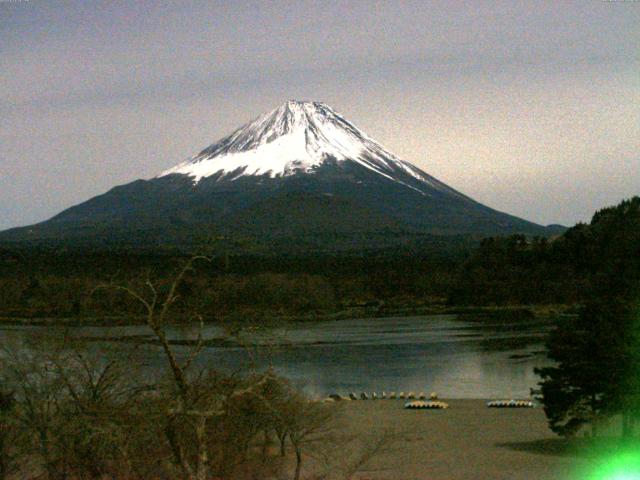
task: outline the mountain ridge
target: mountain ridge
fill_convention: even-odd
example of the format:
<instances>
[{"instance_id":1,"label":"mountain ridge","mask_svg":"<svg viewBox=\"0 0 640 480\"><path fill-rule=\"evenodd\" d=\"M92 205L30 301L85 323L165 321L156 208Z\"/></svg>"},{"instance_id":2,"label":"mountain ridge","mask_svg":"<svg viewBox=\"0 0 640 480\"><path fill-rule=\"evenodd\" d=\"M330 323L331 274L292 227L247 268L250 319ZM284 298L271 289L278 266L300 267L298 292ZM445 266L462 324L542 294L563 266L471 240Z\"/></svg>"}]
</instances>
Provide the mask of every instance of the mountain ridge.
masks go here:
<instances>
[{"instance_id":1,"label":"mountain ridge","mask_svg":"<svg viewBox=\"0 0 640 480\"><path fill-rule=\"evenodd\" d=\"M337 162L353 161L390 180L415 188L394 177L399 170L437 189L444 189L454 194L462 195L408 162L402 160L360 130L325 103L290 100L279 107L256 118L205 149L190 159L160 173L156 178L174 174L184 174L193 177L195 185L203 178L217 175L217 181L233 181L243 176L258 176L281 177L302 173L311 174L329 158Z\"/></svg>"},{"instance_id":2,"label":"mountain ridge","mask_svg":"<svg viewBox=\"0 0 640 480\"><path fill-rule=\"evenodd\" d=\"M160 173L156 177L119 186L70 208L39 224L0 232L0 242L73 242L159 245L169 243L193 244L208 236L251 237L258 243L283 245L288 237L293 245L305 236L321 248L340 248L334 238L342 237L347 248L366 248L374 244L387 246L423 236L469 235L475 237L517 233L546 236L558 233L558 227L547 228L488 207L479 203L390 152L324 103L290 101L260 116L202 150L190 159Z\"/></svg>"}]
</instances>

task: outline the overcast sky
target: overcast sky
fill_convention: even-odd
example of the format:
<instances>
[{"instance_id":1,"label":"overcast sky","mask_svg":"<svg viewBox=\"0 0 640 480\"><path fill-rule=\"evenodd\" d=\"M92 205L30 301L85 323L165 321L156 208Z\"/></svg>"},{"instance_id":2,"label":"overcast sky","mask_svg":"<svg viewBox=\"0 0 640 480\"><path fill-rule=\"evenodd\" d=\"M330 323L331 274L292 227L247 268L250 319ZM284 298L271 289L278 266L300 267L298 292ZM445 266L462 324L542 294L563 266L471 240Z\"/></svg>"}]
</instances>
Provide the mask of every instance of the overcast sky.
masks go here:
<instances>
[{"instance_id":1,"label":"overcast sky","mask_svg":"<svg viewBox=\"0 0 640 480\"><path fill-rule=\"evenodd\" d=\"M217 2L0 0L0 229L37 222L122 183L152 176L192 155L245 122L291 98L324 101L391 151L455 188L489 206L542 224L587 222L594 210L640 193L640 2L628 1L421 1Z\"/></svg>"}]
</instances>

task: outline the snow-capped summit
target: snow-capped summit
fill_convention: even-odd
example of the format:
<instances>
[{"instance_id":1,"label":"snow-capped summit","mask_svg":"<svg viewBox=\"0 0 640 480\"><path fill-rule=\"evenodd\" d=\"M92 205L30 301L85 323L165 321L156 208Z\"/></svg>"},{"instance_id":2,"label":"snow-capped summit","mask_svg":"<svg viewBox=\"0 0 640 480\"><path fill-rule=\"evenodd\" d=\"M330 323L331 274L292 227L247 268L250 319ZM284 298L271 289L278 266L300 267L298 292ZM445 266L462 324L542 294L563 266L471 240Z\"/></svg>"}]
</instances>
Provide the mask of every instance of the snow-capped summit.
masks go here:
<instances>
[{"instance_id":1,"label":"snow-capped summit","mask_svg":"<svg viewBox=\"0 0 640 480\"><path fill-rule=\"evenodd\" d=\"M411 164L400 159L365 134L326 104L319 102L291 100L241 127L231 134L205 149L191 159L161 173L159 177L174 174L189 175L197 184L201 179L216 175L218 180L235 180L243 176L266 175L271 178L287 176L299 173L312 173L327 161L342 162L347 161L354 162L393 181L406 184L401 177L408 175L433 187L440 188L444 186Z\"/></svg>"},{"instance_id":2,"label":"snow-capped summit","mask_svg":"<svg viewBox=\"0 0 640 480\"><path fill-rule=\"evenodd\" d=\"M502 235L516 233L547 235L555 233L540 226L487 207L462 194L387 150L325 104L291 100L240 128L190 159L149 180L138 180L119 186L64 211L45 222L0 233L0 242L76 242L80 245L132 245L147 248L151 245L182 245L187 251L207 238L249 241L251 251L304 253L310 251L345 251L412 246L418 248L446 235Z\"/></svg>"}]
</instances>

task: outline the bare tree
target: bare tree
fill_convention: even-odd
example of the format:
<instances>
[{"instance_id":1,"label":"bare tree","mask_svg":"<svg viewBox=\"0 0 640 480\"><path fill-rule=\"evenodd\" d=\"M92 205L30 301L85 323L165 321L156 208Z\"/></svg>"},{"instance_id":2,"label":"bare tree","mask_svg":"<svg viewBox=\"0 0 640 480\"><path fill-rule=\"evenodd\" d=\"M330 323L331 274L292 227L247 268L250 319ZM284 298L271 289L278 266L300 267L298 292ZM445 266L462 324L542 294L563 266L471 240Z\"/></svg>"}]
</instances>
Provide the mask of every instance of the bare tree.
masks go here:
<instances>
[{"instance_id":1,"label":"bare tree","mask_svg":"<svg viewBox=\"0 0 640 480\"><path fill-rule=\"evenodd\" d=\"M0 480L6 480L17 468L17 461L19 457L19 453L16 448L16 444L19 438L19 432L14 418L15 412L15 403L14 393L0 388Z\"/></svg>"},{"instance_id":2,"label":"bare tree","mask_svg":"<svg viewBox=\"0 0 640 480\"><path fill-rule=\"evenodd\" d=\"M60 477L65 468L64 459L56 448L55 436L61 427L58 411L63 393L63 386L55 374L51 365L39 354L22 346L5 346L3 354L3 380L14 392L15 396L19 401L19 408L14 409L14 418L21 429L29 434L28 442L41 459L47 478L52 479Z\"/></svg>"},{"instance_id":3,"label":"bare tree","mask_svg":"<svg viewBox=\"0 0 640 480\"><path fill-rule=\"evenodd\" d=\"M17 345L0 357L0 480L17 464L50 480L66 479L121 478L183 478L187 480L205 480L211 476L236 476L243 473L268 479L283 471L286 460L275 455L269 460L271 435L275 433L280 442L280 454L286 456L288 439L296 458L294 479L300 480L303 459L329 428L332 413L322 405L309 401L269 368L259 373L257 366L264 355L283 344L282 340L273 342L273 331L263 325L243 325L229 332L249 355L250 375L228 375L212 370L195 371L194 364L204 346L202 317L194 313L191 305L178 303L180 286L197 261L209 261L207 257L197 256L191 258L168 284L162 287L148 279L141 285L102 285L95 289L108 289L126 293L120 298L139 303L144 310L144 319L162 350L168 369L168 381L147 383L133 373L130 358L120 346L110 355L104 346L91 346L67 332L57 338ZM179 352L169 338L167 328L179 306L199 322L197 339L186 353ZM19 448L14 436L16 432L25 440Z\"/></svg>"},{"instance_id":4,"label":"bare tree","mask_svg":"<svg viewBox=\"0 0 640 480\"><path fill-rule=\"evenodd\" d=\"M57 413L64 418L64 428L63 435L57 439L60 448L64 448L64 456L67 463L78 474L84 474L90 478L96 478L108 473L118 471L128 476L133 475L132 454L129 441L130 433L131 412L135 411L135 406L141 400L139 378L128 360L128 356L123 351L109 352L101 349L93 354L77 344L70 348L64 349L50 359L64 388L64 401L59 404Z\"/></svg>"},{"instance_id":5,"label":"bare tree","mask_svg":"<svg viewBox=\"0 0 640 480\"><path fill-rule=\"evenodd\" d=\"M194 314L200 325L197 340L184 361L180 362L167 336L166 329L171 313L171 308L178 298L177 290L187 273L193 270L194 263L198 261L211 261L208 257L194 256L184 266L170 284L166 295L161 295L157 287L148 279L145 283L145 291L141 292L129 287L119 285L103 286L99 288L113 288L124 292L139 302L146 310L145 323L151 329L162 348L171 373L171 386L168 392L173 403L166 411L165 435L174 460L184 478L190 480L205 480L210 472L210 457L207 425L212 421L229 415L231 406L247 398L254 398L265 411L270 411L263 389L274 377L271 371L254 376L226 391L218 389L211 382L211 377L204 375L189 375L188 371L204 346L202 317ZM255 429L246 433L244 443L248 442L256 433ZM193 440L185 443L185 435ZM189 450L196 450L192 455Z\"/></svg>"},{"instance_id":6,"label":"bare tree","mask_svg":"<svg viewBox=\"0 0 640 480\"><path fill-rule=\"evenodd\" d=\"M141 304L145 311L145 321L163 350L170 374L169 388L165 390L171 400L165 411L165 424L164 433L173 461L182 477L188 480L205 480L210 475L212 467L216 465L218 475L230 474L232 467L245 462L251 441L262 432L276 431L281 443L281 451L285 452L284 442L289 438L296 456L296 480L300 478L304 448L326 428L331 416L329 411L318 404L308 401L287 385L286 389L270 368L265 372L252 375L241 381L231 382L222 388L213 372L195 374L189 369L204 347L202 317L193 312L189 312L200 324L197 339L184 360L180 361L167 335L166 328L173 314L172 309L178 299L179 286L197 261L211 261L207 256L193 256L170 282L165 294L147 278L143 289L120 285L100 286L120 290ZM232 333L249 354L255 368L256 358L244 335L247 331L247 325ZM212 455L212 436L217 434L232 441L223 442L217 455ZM249 339L256 334L256 329L249 329Z\"/></svg>"},{"instance_id":7,"label":"bare tree","mask_svg":"<svg viewBox=\"0 0 640 480\"><path fill-rule=\"evenodd\" d=\"M293 477L294 480L299 480L302 468L303 456L307 447L311 447L315 444L322 441L324 436L331 432L335 410L328 405L318 402L310 401L298 394L294 394L285 407L283 418L283 422L295 454L295 469Z\"/></svg>"},{"instance_id":8,"label":"bare tree","mask_svg":"<svg viewBox=\"0 0 640 480\"><path fill-rule=\"evenodd\" d=\"M183 477L189 480L206 480L209 460L205 435L207 418L225 414L216 398L207 398L205 403L201 395L195 402L194 391L187 375L187 371L203 347L203 339L202 335L203 321L201 317L197 316L200 326L197 340L192 350L184 362L179 362L167 336L166 327L171 308L178 298L177 289L187 274L193 270L194 263L198 261L210 261L210 257L194 256L189 259L170 284L167 294L162 298L156 286L148 279L145 284L147 292L140 292L126 286L118 285L103 286L100 288L112 288L123 291L136 300L144 307L146 312L145 321L154 334L163 350L171 373L174 405L166 410L166 419L165 434L172 452L174 460L181 470ZM195 433L196 453L195 465L190 459L180 439L178 424L184 419L189 423Z\"/></svg>"},{"instance_id":9,"label":"bare tree","mask_svg":"<svg viewBox=\"0 0 640 480\"><path fill-rule=\"evenodd\" d=\"M42 468L48 479L65 478L71 474L76 478L97 478L108 472L119 471L132 478L128 460L131 456L127 440L127 426L132 416L127 412L138 396L135 375L122 352L115 352L122 358L116 359L102 349L91 354L79 344L70 342L70 336L65 334L58 340L35 339L28 343L6 346L2 354L2 381L13 390L10 425L26 440L13 448L14 456L30 459L28 468Z\"/></svg>"}]
</instances>

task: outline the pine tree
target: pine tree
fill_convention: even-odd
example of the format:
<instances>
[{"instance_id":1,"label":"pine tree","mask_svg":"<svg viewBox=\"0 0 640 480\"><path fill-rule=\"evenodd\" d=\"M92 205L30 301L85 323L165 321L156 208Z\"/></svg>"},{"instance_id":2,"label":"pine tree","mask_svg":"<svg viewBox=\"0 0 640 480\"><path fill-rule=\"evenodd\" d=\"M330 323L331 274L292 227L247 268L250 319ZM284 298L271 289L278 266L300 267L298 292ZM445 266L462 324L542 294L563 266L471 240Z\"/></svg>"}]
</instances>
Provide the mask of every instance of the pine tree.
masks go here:
<instances>
[{"instance_id":1,"label":"pine tree","mask_svg":"<svg viewBox=\"0 0 640 480\"><path fill-rule=\"evenodd\" d=\"M551 430L562 435L572 435L586 424L591 424L595 430L599 418L616 414L623 414L623 434L631 435L635 417L640 411L640 283L640 198L636 197L617 206L596 212L589 227L582 227L579 241L567 234L570 249L582 252L582 260L592 272L588 299L578 317L564 320L547 340L548 355L557 365L535 370L541 377L542 400Z\"/></svg>"}]
</instances>

